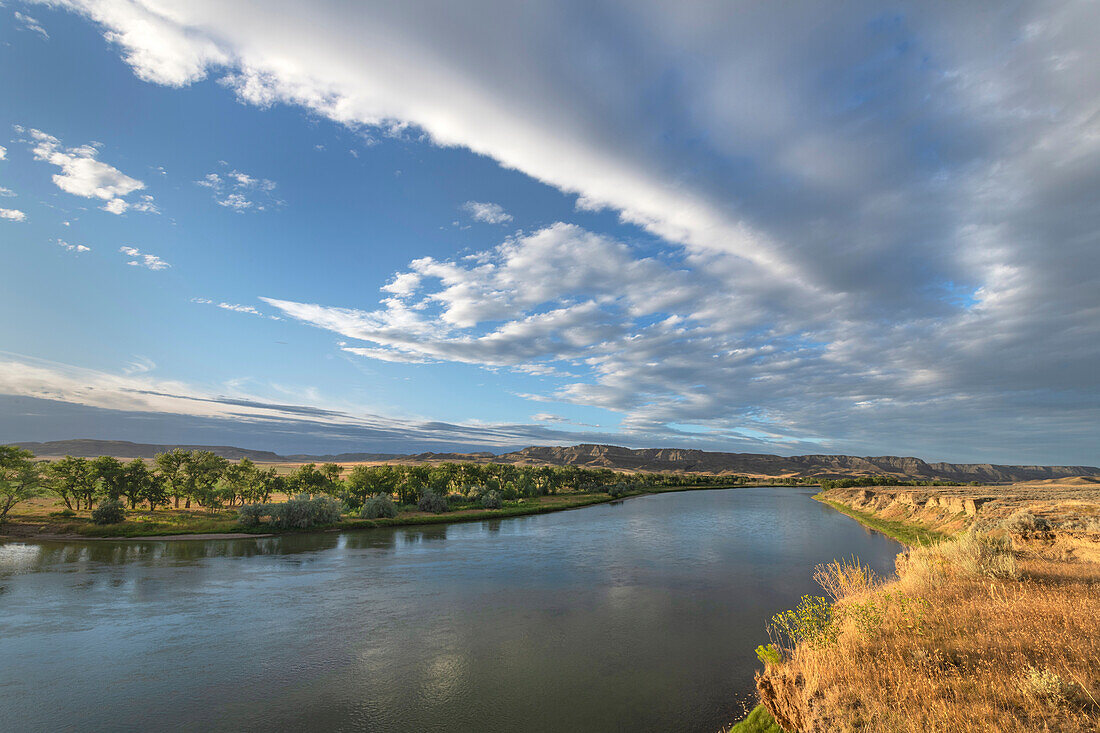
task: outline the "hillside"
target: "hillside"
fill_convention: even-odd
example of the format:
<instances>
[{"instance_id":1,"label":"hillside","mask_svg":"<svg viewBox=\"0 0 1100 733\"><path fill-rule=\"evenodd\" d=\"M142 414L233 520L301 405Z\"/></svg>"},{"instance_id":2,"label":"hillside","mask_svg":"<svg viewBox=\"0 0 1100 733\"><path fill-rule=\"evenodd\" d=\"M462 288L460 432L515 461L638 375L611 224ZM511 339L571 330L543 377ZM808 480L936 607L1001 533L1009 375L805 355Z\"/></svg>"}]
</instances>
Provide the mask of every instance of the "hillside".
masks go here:
<instances>
[{"instance_id":1,"label":"hillside","mask_svg":"<svg viewBox=\"0 0 1100 733\"><path fill-rule=\"evenodd\" d=\"M44 442L21 442L17 444L38 456L51 457L70 455L80 457L93 457L108 455L120 458L153 458L156 454L176 449L209 451L231 460L239 460L246 457L256 462L282 462L287 459L271 451L256 450L227 446L216 446L169 444L148 444L125 441L82 439Z\"/></svg>"},{"instance_id":2,"label":"hillside","mask_svg":"<svg viewBox=\"0 0 1100 733\"><path fill-rule=\"evenodd\" d=\"M69 440L44 443L20 443L40 456L108 456L151 458L157 453L177 448L189 450L208 450L231 460L247 457L254 461L270 463L334 462L351 463L394 461L404 463L475 462L479 463L496 462L523 465L573 466L631 471L730 474L769 477L802 476L832 478L871 475L884 475L910 479L995 483L1060 480L1075 477L1100 477L1100 468L1089 466L1055 466L931 463L915 457L880 456L810 455L787 457L769 454L731 453L673 448L633 449L610 445L536 446L498 455L489 452L397 454L363 452L320 455L304 454L280 455L273 452L224 446L169 445L141 444L124 441Z\"/></svg>"},{"instance_id":3,"label":"hillside","mask_svg":"<svg viewBox=\"0 0 1100 733\"><path fill-rule=\"evenodd\" d=\"M631 449L613 446L584 444L570 447L533 447L500 456L495 460L526 464L572 465L646 471L681 471L779 476L790 475L828 477L870 475L886 475L916 479L938 479L956 481L1008 482L1053 479L1080 476L1100 476L1100 468L1085 466L1016 466L985 464L928 463L918 458L889 456L875 457L859 457L839 455L812 455L785 457L776 455L711 452L687 449Z\"/></svg>"}]
</instances>

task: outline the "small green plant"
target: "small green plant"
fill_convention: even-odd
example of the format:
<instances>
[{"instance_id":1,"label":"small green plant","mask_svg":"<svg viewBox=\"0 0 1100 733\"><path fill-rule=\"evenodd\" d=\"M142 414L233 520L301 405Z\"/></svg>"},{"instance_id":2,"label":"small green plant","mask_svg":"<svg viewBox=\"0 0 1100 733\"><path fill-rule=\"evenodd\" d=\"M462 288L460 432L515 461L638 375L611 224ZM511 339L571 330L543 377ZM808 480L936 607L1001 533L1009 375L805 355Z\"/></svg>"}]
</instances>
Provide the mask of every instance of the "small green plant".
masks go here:
<instances>
[{"instance_id":1,"label":"small green plant","mask_svg":"<svg viewBox=\"0 0 1100 733\"><path fill-rule=\"evenodd\" d=\"M76 512L71 509L67 508L62 510L48 513L50 517L71 517L76 516Z\"/></svg>"},{"instance_id":2,"label":"small green plant","mask_svg":"<svg viewBox=\"0 0 1100 733\"><path fill-rule=\"evenodd\" d=\"M1072 685L1061 678L1058 674L1047 668L1038 668L1028 666L1023 676L1023 682L1025 689L1036 697L1056 705L1065 701L1071 694L1073 690Z\"/></svg>"},{"instance_id":3,"label":"small green plant","mask_svg":"<svg viewBox=\"0 0 1100 733\"><path fill-rule=\"evenodd\" d=\"M830 645L836 641L838 630L835 623L833 608L826 598L817 596L803 596L798 607L775 615L772 619L771 630L788 642L787 648L793 649L798 643L803 642L813 647L821 647Z\"/></svg>"},{"instance_id":4,"label":"small green plant","mask_svg":"<svg viewBox=\"0 0 1100 733\"><path fill-rule=\"evenodd\" d=\"M92 520L95 524L100 525L115 524L120 523L124 520L125 516L123 505L118 499L106 499L99 504L91 513Z\"/></svg>"},{"instance_id":5,"label":"small green plant","mask_svg":"<svg viewBox=\"0 0 1100 733\"><path fill-rule=\"evenodd\" d=\"M778 665L782 662L783 656L782 650L772 642L766 645L761 645L756 648L755 652L758 659L766 667L770 665L774 666Z\"/></svg>"}]
</instances>

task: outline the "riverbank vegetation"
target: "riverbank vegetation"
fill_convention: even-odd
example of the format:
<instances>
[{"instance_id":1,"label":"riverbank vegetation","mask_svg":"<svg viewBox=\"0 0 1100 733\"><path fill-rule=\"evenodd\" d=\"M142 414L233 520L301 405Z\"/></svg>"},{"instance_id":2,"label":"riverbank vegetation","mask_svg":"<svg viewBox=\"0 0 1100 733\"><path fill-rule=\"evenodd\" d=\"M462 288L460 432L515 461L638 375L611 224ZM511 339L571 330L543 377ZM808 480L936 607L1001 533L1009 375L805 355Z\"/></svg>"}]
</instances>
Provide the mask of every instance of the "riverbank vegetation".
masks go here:
<instances>
[{"instance_id":1,"label":"riverbank vegetation","mask_svg":"<svg viewBox=\"0 0 1100 733\"><path fill-rule=\"evenodd\" d=\"M791 731L1097 731L1100 724L1100 565L1092 552L1100 538L1092 493L1070 490L1055 502L1046 494L1024 487L992 496L952 489L927 496L884 490L881 496L824 492L834 505L876 529L890 528L913 545L898 557L896 577L880 579L856 561L836 562L819 567L815 576L825 595L805 597L797 608L775 615L768 629L771 641L756 650L764 668L757 676L758 697L782 730ZM927 533L962 527L946 540L928 541ZM1056 505L1060 522L1042 515ZM923 524L904 526L915 518Z\"/></svg>"},{"instance_id":2,"label":"riverbank vegetation","mask_svg":"<svg viewBox=\"0 0 1100 733\"><path fill-rule=\"evenodd\" d=\"M0 519L9 518L6 534L79 534L89 536L147 536L194 533L244 532L436 522L490 516L511 516L574 507L643 492L741 484L736 478L696 474L627 473L603 469L502 464L444 463L429 465L372 465L304 464L284 470L259 466L246 458L234 463L205 451L176 450L158 455L151 462L137 459L124 463L110 456L88 459L69 456L52 461L36 460L31 453L13 446L2 446L0 454ZM23 504L24 513L8 513Z\"/></svg>"}]
</instances>

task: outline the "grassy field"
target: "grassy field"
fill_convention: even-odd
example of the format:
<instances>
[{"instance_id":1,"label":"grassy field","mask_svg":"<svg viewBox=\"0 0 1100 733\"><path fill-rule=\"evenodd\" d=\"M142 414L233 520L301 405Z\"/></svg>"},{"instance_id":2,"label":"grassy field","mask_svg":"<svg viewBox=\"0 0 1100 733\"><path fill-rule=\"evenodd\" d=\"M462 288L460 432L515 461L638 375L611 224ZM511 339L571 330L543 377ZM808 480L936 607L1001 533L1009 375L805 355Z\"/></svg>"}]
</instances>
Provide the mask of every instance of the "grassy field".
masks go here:
<instances>
[{"instance_id":1,"label":"grassy field","mask_svg":"<svg viewBox=\"0 0 1100 733\"><path fill-rule=\"evenodd\" d=\"M1010 487L937 488L933 491L877 487L871 490L831 490L817 497L871 527L910 545L910 550L899 557L897 577L882 580L843 562L819 569L817 576L831 604L826 613L796 615L792 633L771 631L780 650L756 677L760 701L787 731L864 731L910 733L933 731L1075 732L1100 731L1100 565L1100 527L1095 506L1100 495L1093 481L1024 483Z\"/></svg>"}]
</instances>

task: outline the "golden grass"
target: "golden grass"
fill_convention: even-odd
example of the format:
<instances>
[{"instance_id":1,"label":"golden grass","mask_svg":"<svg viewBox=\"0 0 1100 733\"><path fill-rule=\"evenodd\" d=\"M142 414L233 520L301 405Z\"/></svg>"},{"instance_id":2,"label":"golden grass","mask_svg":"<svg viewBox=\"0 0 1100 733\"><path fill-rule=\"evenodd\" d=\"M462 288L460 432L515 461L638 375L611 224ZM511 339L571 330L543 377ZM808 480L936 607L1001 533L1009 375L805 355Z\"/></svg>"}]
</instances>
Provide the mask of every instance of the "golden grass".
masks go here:
<instances>
[{"instance_id":1,"label":"golden grass","mask_svg":"<svg viewBox=\"0 0 1100 733\"><path fill-rule=\"evenodd\" d=\"M762 701L787 731L853 731L914 733L932 731L1076 732L1100 729L1100 564L1017 555L1008 540L970 533L956 541L914 549L898 557L898 578L884 583L852 563L835 563L819 569L818 577L837 600L834 607L835 641L828 645L796 644L779 664L769 664L757 679Z\"/></svg>"}]
</instances>

